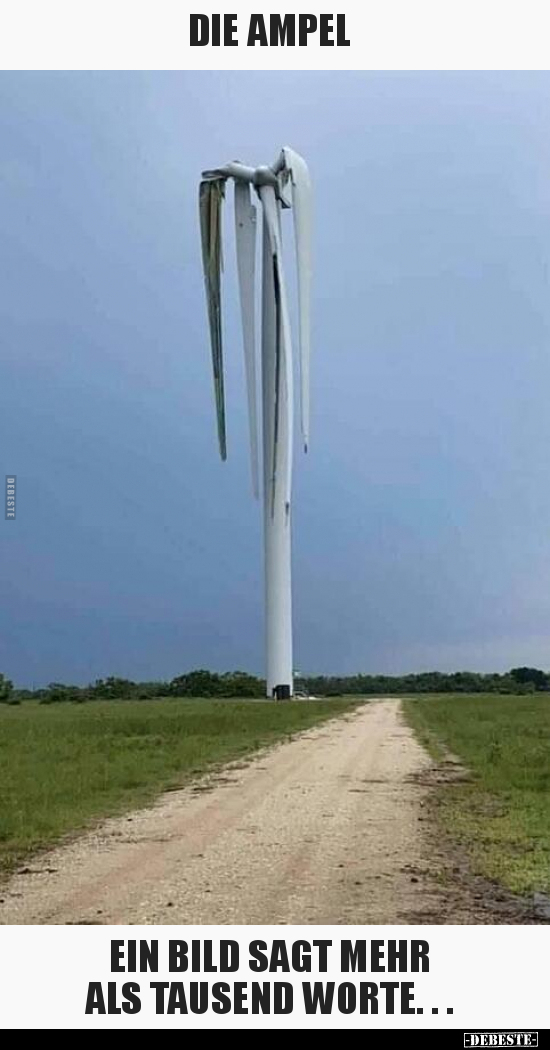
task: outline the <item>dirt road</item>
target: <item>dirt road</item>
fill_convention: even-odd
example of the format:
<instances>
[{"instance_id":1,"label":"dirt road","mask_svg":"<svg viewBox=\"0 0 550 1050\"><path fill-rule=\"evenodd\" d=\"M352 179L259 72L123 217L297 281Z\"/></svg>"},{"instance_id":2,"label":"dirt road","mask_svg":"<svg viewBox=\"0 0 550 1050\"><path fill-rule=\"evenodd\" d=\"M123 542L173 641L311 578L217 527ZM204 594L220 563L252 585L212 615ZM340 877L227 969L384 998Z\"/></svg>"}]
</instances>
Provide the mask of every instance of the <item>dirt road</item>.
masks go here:
<instances>
[{"instance_id":1,"label":"dirt road","mask_svg":"<svg viewBox=\"0 0 550 1050\"><path fill-rule=\"evenodd\" d=\"M403 722L398 700L374 701L347 715L264 752L245 765L233 765L182 790L164 795L154 807L108 821L73 843L38 856L0 891L0 922L9 924L106 923L112 924L399 923L520 922L509 914L495 917L495 904L458 879L456 861L439 845L426 817L424 776L431 762Z\"/></svg>"}]
</instances>

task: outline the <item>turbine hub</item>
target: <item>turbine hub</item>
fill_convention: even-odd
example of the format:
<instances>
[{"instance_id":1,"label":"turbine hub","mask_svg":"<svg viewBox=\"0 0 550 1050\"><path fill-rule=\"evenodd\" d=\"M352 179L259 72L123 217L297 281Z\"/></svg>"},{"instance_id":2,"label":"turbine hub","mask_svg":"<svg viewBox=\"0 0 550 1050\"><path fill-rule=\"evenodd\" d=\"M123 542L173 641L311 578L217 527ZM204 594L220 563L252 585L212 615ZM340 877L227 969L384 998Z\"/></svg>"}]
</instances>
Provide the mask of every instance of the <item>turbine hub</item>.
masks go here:
<instances>
[{"instance_id":1,"label":"turbine hub","mask_svg":"<svg viewBox=\"0 0 550 1050\"><path fill-rule=\"evenodd\" d=\"M254 174L254 185L257 187L268 185L278 189L278 179L271 167L263 165L256 168Z\"/></svg>"}]
</instances>

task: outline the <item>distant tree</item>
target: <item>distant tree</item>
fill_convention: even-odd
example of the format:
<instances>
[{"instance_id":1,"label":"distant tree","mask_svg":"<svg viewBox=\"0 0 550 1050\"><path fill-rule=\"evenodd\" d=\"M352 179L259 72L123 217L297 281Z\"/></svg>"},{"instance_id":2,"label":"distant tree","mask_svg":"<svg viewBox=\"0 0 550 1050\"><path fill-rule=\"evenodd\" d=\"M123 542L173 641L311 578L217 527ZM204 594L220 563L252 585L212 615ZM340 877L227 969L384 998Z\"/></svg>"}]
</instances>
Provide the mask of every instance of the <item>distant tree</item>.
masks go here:
<instances>
[{"instance_id":1,"label":"distant tree","mask_svg":"<svg viewBox=\"0 0 550 1050\"><path fill-rule=\"evenodd\" d=\"M8 703L12 695L13 689L13 685L12 681L7 678L2 674L0 674L0 703Z\"/></svg>"},{"instance_id":2,"label":"distant tree","mask_svg":"<svg viewBox=\"0 0 550 1050\"><path fill-rule=\"evenodd\" d=\"M84 690L77 686L53 682L49 684L47 688L39 691L39 702L42 704L48 704L68 702L83 702L86 697Z\"/></svg>"},{"instance_id":3,"label":"distant tree","mask_svg":"<svg viewBox=\"0 0 550 1050\"><path fill-rule=\"evenodd\" d=\"M170 691L169 684L163 681L146 681L137 683L133 694L136 699L151 699L159 697L165 697L169 695Z\"/></svg>"},{"instance_id":4,"label":"distant tree","mask_svg":"<svg viewBox=\"0 0 550 1050\"><path fill-rule=\"evenodd\" d=\"M519 685L527 685L532 684L536 690L544 690L548 689L549 683L549 676L543 671L535 668L527 667L518 667L510 670L510 675L514 681Z\"/></svg>"},{"instance_id":5,"label":"distant tree","mask_svg":"<svg viewBox=\"0 0 550 1050\"><path fill-rule=\"evenodd\" d=\"M172 680L170 684L170 695L179 696L184 696L209 697L220 695L220 676L217 674L204 669L199 669L177 677Z\"/></svg>"},{"instance_id":6,"label":"distant tree","mask_svg":"<svg viewBox=\"0 0 550 1050\"><path fill-rule=\"evenodd\" d=\"M135 683L125 679L111 676L106 679L98 679L89 690L91 695L97 699L123 699L130 698L136 689Z\"/></svg>"},{"instance_id":7,"label":"distant tree","mask_svg":"<svg viewBox=\"0 0 550 1050\"><path fill-rule=\"evenodd\" d=\"M245 698L260 697L265 695L265 682L261 679L242 671L229 672L222 675L203 669L198 669L176 677L170 683L168 689L169 695L195 697L241 697Z\"/></svg>"},{"instance_id":8,"label":"distant tree","mask_svg":"<svg viewBox=\"0 0 550 1050\"><path fill-rule=\"evenodd\" d=\"M219 682L220 695L228 697L233 697L252 698L265 696L265 682L258 678L245 672L237 671L222 675Z\"/></svg>"}]
</instances>

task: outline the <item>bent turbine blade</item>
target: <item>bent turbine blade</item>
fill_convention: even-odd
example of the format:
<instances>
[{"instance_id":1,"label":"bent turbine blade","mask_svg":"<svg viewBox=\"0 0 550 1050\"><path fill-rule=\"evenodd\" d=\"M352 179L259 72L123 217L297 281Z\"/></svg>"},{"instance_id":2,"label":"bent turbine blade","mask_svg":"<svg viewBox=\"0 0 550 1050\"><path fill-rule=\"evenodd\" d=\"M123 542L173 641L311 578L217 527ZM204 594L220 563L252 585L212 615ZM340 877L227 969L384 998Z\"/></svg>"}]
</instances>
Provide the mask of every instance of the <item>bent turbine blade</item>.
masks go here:
<instances>
[{"instance_id":1,"label":"bent turbine blade","mask_svg":"<svg viewBox=\"0 0 550 1050\"><path fill-rule=\"evenodd\" d=\"M252 484L255 498L259 497L257 394L255 348L255 259L256 233L256 207L251 203L250 185L235 181L235 215L237 262L243 335L248 405Z\"/></svg>"},{"instance_id":2,"label":"bent turbine blade","mask_svg":"<svg viewBox=\"0 0 550 1050\"><path fill-rule=\"evenodd\" d=\"M199 202L202 255L210 334L219 447L222 460L227 459L222 336L221 307L222 235L221 225L222 213L222 204L225 191L224 178L201 181L199 189Z\"/></svg>"},{"instance_id":3,"label":"bent turbine blade","mask_svg":"<svg viewBox=\"0 0 550 1050\"><path fill-rule=\"evenodd\" d=\"M309 440L310 406L310 320L312 253L311 248L312 226L312 212L311 183L308 168L303 158L289 147L284 147L283 152L286 170L289 174L292 186L292 191L297 273L298 281L299 324L301 389L300 394L302 434L306 452Z\"/></svg>"},{"instance_id":4,"label":"bent turbine blade","mask_svg":"<svg viewBox=\"0 0 550 1050\"><path fill-rule=\"evenodd\" d=\"M275 308L275 403L274 408L271 504L273 513L276 487L279 481L278 474L278 447L281 413L285 411L288 440L288 454L285 458L286 465L285 476L282 480L284 486L285 502L288 512L290 508L292 473L293 415L293 387L291 335L285 277L282 262L282 250L280 220L280 209L272 186L261 186L259 192L263 207L269 239L273 265L273 289Z\"/></svg>"}]
</instances>

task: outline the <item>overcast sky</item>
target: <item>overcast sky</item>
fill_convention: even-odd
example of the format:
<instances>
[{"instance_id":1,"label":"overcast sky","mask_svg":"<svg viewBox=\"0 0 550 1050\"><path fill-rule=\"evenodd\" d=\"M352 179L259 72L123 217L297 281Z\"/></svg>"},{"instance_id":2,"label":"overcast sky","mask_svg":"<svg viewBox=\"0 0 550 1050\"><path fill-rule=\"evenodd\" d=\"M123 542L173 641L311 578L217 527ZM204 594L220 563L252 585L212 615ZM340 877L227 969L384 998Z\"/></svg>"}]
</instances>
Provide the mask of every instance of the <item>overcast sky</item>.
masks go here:
<instances>
[{"instance_id":1,"label":"overcast sky","mask_svg":"<svg viewBox=\"0 0 550 1050\"><path fill-rule=\"evenodd\" d=\"M306 458L297 450L294 497L295 665L304 672L339 673L470 669L499 671L524 662L550 667L550 75L546 73L91 73L0 74L0 311L3 471L18 474L17 520L2 521L0 669L21 685L88 681L111 673L137 679L168 678L191 668L263 670L261 518L250 492L246 413L230 207L227 216L225 296L229 460L218 459L198 234L197 187L200 170L233 159L269 164L287 143L307 157L314 180L316 209L311 448Z\"/></svg>"}]
</instances>

